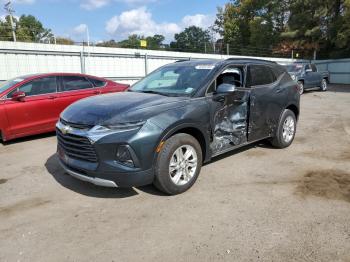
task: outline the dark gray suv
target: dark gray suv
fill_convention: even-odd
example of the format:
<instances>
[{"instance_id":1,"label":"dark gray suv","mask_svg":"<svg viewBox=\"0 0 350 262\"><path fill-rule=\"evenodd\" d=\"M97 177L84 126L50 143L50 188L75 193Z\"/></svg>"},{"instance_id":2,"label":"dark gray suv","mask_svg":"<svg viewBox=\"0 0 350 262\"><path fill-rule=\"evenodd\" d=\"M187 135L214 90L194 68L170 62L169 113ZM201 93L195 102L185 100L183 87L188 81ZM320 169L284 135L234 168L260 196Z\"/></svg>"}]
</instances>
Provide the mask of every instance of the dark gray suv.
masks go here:
<instances>
[{"instance_id":1,"label":"dark gray suv","mask_svg":"<svg viewBox=\"0 0 350 262\"><path fill-rule=\"evenodd\" d=\"M177 62L158 69L131 87L127 92L100 96L82 100L68 107L62 114L57 126L58 148L59 161L67 173L77 178L97 185L111 187L128 187L145 185L153 183L160 190L168 194L177 194L188 190L195 182L200 172L203 163L209 162L211 158L259 140L269 139L274 146L280 148L288 147L294 139L299 111L300 96L297 85L284 68L274 62L250 59L230 59L228 60L198 60Z\"/></svg>"}]
</instances>

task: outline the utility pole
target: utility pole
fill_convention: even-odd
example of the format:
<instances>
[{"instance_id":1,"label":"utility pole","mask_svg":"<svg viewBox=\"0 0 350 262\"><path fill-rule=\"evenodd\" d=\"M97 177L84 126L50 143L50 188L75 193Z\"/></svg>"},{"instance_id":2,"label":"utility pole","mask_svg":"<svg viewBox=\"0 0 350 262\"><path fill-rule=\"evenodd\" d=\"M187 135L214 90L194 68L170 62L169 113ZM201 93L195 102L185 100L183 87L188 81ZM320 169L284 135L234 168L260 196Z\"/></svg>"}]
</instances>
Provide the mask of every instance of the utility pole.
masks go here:
<instances>
[{"instance_id":1,"label":"utility pole","mask_svg":"<svg viewBox=\"0 0 350 262\"><path fill-rule=\"evenodd\" d=\"M18 41L16 39L15 29L13 21L13 13L16 12L12 9L11 2L10 0L9 2L5 4L4 8L7 12L9 14L11 27L12 31L13 39L14 42Z\"/></svg>"}]
</instances>

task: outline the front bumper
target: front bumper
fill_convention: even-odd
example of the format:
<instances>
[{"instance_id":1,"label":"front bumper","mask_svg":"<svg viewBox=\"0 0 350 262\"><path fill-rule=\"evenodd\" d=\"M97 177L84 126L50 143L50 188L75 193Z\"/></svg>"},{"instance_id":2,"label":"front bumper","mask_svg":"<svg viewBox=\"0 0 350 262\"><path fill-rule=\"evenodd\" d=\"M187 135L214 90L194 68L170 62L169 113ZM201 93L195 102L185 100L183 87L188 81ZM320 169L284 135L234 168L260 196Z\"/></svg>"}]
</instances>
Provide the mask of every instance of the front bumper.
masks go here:
<instances>
[{"instance_id":1,"label":"front bumper","mask_svg":"<svg viewBox=\"0 0 350 262\"><path fill-rule=\"evenodd\" d=\"M152 183L154 179L154 175L153 170L142 171L129 173L109 173L93 172L84 170L80 170L76 168L66 165L60 158L59 160L60 164L67 174L80 180L88 182L98 186L109 187L113 187L115 188L120 187L125 188L141 186L148 185Z\"/></svg>"},{"instance_id":2,"label":"front bumper","mask_svg":"<svg viewBox=\"0 0 350 262\"><path fill-rule=\"evenodd\" d=\"M146 123L141 129L122 132L118 132L102 136L96 141L92 141L89 132L69 127L68 133L62 134L62 125L57 125L58 139L58 155L60 163L68 174L81 180L86 181L99 186L116 187L133 187L146 185L152 183L154 179L153 164L156 155L156 149L163 130L151 123ZM117 161L116 156L118 146L129 146L133 161L134 166L127 166Z\"/></svg>"}]
</instances>

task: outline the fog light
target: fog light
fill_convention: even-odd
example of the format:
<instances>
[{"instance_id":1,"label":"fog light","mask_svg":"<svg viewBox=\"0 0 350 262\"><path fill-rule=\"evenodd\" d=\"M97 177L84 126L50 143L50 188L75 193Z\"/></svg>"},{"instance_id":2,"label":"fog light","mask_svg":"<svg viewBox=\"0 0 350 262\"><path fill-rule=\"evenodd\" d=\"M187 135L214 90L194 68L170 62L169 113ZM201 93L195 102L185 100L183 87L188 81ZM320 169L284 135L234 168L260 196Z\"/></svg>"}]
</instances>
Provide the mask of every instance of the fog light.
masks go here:
<instances>
[{"instance_id":1,"label":"fog light","mask_svg":"<svg viewBox=\"0 0 350 262\"><path fill-rule=\"evenodd\" d=\"M132 167L134 167L134 163L131 156L130 152L127 146L119 146L117 149L116 156L116 160L120 163L127 166Z\"/></svg>"}]
</instances>

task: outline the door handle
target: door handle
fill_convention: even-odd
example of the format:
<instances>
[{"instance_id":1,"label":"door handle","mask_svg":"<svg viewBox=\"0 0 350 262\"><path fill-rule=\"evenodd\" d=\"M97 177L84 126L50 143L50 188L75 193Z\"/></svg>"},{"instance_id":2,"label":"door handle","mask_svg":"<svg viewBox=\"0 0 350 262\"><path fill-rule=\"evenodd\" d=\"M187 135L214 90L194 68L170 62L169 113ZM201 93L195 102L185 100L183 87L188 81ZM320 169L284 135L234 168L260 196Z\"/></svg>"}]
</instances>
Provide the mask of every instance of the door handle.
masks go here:
<instances>
[{"instance_id":1,"label":"door handle","mask_svg":"<svg viewBox=\"0 0 350 262\"><path fill-rule=\"evenodd\" d=\"M102 93L100 92L102 91L94 91L93 93L97 95Z\"/></svg>"},{"instance_id":2,"label":"door handle","mask_svg":"<svg viewBox=\"0 0 350 262\"><path fill-rule=\"evenodd\" d=\"M56 99L58 97L54 96L50 96L47 98L52 99Z\"/></svg>"}]
</instances>

